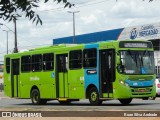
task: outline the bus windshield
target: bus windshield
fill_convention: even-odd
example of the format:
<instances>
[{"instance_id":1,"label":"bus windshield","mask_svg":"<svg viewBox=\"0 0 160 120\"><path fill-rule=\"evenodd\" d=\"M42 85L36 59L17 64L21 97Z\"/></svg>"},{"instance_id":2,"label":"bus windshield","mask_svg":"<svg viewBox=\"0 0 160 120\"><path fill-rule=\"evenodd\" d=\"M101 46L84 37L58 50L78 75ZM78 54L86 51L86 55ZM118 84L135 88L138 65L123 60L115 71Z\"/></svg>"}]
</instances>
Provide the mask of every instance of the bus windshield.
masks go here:
<instances>
[{"instance_id":1,"label":"bus windshield","mask_svg":"<svg viewBox=\"0 0 160 120\"><path fill-rule=\"evenodd\" d=\"M154 55L153 51L138 51L128 50L126 51L120 51L120 61L121 59L120 63L119 72L123 74L154 74Z\"/></svg>"}]
</instances>

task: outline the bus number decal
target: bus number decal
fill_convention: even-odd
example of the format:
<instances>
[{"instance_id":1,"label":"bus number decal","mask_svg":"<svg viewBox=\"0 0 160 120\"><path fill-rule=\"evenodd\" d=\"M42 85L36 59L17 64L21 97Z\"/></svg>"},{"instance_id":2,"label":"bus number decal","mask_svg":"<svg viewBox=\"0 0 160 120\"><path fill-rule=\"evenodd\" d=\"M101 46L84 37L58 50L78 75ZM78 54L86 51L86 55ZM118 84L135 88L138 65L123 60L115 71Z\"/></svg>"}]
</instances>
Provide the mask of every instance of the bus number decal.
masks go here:
<instances>
[{"instance_id":1,"label":"bus number decal","mask_svg":"<svg viewBox=\"0 0 160 120\"><path fill-rule=\"evenodd\" d=\"M96 74L98 72L95 70L87 70L87 74Z\"/></svg>"}]
</instances>

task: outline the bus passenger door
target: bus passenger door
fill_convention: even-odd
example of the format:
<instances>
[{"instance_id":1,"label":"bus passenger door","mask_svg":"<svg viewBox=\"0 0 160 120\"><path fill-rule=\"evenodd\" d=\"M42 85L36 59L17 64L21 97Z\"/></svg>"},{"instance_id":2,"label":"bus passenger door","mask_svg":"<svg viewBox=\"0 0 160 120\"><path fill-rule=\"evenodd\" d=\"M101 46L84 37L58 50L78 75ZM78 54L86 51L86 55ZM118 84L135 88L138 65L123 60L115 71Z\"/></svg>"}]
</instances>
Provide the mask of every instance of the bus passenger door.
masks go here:
<instances>
[{"instance_id":1,"label":"bus passenger door","mask_svg":"<svg viewBox=\"0 0 160 120\"><path fill-rule=\"evenodd\" d=\"M68 87L68 69L67 71L68 67L68 54L58 54L60 55L56 55L56 94L57 98L64 98L68 97L69 88Z\"/></svg>"},{"instance_id":2,"label":"bus passenger door","mask_svg":"<svg viewBox=\"0 0 160 120\"><path fill-rule=\"evenodd\" d=\"M20 67L19 62L21 60L17 59L12 59L11 64L11 91L12 97L16 97L20 96L19 93L19 72L20 68L18 67Z\"/></svg>"},{"instance_id":3,"label":"bus passenger door","mask_svg":"<svg viewBox=\"0 0 160 120\"><path fill-rule=\"evenodd\" d=\"M100 53L100 81L101 93L101 97L105 97L109 98L113 97L113 83L115 80L115 50L113 49L107 49L105 50L101 50Z\"/></svg>"}]
</instances>

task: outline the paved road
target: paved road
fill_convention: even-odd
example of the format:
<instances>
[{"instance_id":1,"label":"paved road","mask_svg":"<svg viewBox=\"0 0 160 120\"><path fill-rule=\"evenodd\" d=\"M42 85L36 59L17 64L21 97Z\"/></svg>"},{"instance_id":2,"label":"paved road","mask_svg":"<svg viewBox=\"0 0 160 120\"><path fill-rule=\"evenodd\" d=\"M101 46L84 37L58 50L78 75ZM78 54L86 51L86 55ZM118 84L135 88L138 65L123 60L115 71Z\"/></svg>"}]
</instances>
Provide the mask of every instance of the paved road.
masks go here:
<instances>
[{"instance_id":1,"label":"paved road","mask_svg":"<svg viewBox=\"0 0 160 120\"><path fill-rule=\"evenodd\" d=\"M83 100L76 102L72 102L71 104L67 105L63 105L59 104L59 102L55 100L56 101L49 101L46 105L42 105L38 106L34 105L31 104L31 100L29 99L17 99L5 98L7 97L1 95L0 100L0 110L36 110L44 110L51 111L55 110L75 111L83 110L88 111L97 111L120 110L126 110L124 111L131 110L156 110L160 111L160 98L156 98L156 100L149 100L133 99L133 100L130 105L126 106L122 106L118 100L116 100L104 101L102 105L100 106L92 106L90 105L88 100Z\"/></svg>"}]
</instances>

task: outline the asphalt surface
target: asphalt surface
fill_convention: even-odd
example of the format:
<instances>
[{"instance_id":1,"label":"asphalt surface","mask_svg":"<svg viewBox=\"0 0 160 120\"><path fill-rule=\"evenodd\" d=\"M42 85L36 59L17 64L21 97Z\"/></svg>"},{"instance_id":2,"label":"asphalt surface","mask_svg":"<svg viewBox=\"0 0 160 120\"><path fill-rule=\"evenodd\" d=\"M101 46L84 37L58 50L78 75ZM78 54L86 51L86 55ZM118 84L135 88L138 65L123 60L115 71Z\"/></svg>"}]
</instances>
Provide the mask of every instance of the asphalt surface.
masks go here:
<instances>
[{"instance_id":1,"label":"asphalt surface","mask_svg":"<svg viewBox=\"0 0 160 120\"><path fill-rule=\"evenodd\" d=\"M45 105L32 105L31 100L29 99L16 99L7 97L2 93L4 92L0 92L0 110L23 110L28 111L28 110L44 111L75 111L109 111L120 111L124 110L125 111L134 110L138 111L145 110L155 111L153 110L160 111L160 98L156 98L155 100L151 100L133 99L132 101L129 105L125 106L121 105L121 103L117 100L104 101L102 105L98 106L92 106L90 105L88 100L81 100L77 102L72 102L71 104L67 105L62 105L57 101L56 100L47 102L47 104Z\"/></svg>"}]
</instances>

